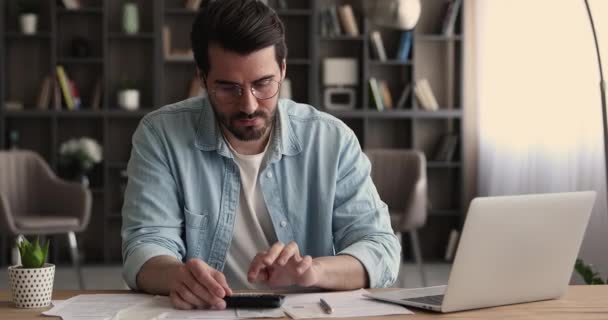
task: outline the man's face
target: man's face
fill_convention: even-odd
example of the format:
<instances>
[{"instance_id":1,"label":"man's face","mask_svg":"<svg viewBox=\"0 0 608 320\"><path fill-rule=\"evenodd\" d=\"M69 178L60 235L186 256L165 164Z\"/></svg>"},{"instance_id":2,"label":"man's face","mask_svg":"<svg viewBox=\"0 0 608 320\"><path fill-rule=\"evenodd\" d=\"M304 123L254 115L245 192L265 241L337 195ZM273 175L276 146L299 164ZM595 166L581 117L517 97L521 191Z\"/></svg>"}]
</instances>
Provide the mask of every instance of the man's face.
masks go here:
<instances>
[{"instance_id":1,"label":"man's face","mask_svg":"<svg viewBox=\"0 0 608 320\"><path fill-rule=\"evenodd\" d=\"M210 69L206 79L206 83L212 107L222 126L238 139L242 141L254 141L264 137L272 126L276 114L279 84L282 80L284 72L278 65L275 58L275 47L271 46L246 55L241 55L234 52L228 51L217 45L210 45L209 50Z\"/></svg>"}]
</instances>

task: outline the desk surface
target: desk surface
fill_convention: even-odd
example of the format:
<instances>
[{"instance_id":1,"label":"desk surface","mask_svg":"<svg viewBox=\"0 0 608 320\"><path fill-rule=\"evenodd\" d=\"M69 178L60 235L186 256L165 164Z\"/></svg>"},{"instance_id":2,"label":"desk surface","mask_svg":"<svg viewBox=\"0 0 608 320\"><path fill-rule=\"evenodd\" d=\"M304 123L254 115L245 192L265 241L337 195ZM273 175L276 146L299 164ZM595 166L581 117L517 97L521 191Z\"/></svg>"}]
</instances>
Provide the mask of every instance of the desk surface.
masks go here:
<instances>
[{"instance_id":1,"label":"desk surface","mask_svg":"<svg viewBox=\"0 0 608 320\"><path fill-rule=\"evenodd\" d=\"M608 319L608 285L597 285L593 286L571 286L567 294L562 299L513 305L447 314L430 313L412 308L416 315L376 317L366 319L396 319L400 318L407 319L465 319L469 320L482 319L524 319L528 320L545 319ZM40 313L49 308L37 309L18 309L13 306L9 291L0 291L0 319L56 319L49 317L41 316ZM126 293L130 291L78 291L55 291L53 295L54 300L66 299L75 295L86 293Z\"/></svg>"}]
</instances>

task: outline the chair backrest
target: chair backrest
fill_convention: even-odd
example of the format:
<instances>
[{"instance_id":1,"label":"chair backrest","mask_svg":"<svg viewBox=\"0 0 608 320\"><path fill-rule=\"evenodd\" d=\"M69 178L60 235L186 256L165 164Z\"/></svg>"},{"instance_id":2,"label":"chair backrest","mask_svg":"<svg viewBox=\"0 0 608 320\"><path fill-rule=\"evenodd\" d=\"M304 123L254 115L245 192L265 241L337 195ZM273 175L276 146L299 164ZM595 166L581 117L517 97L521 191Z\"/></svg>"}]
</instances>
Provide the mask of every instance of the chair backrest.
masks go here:
<instances>
[{"instance_id":1,"label":"chair backrest","mask_svg":"<svg viewBox=\"0 0 608 320\"><path fill-rule=\"evenodd\" d=\"M392 218L394 231L406 231L418 228L425 224L427 215L427 193L426 160L423 153L416 150L394 149L370 149L365 151L372 164L371 176L381 198L388 205L391 215L401 215L398 219Z\"/></svg>"},{"instance_id":2,"label":"chair backrest","mask_svg":"<svg viewBox=\"0 0 608 320\"><path fill-rule=\"evenodd\" d=\"M0 151L0 192L5 198L11 211L16 215L27 212L36 212L38 201L31 201L32 198L36 199L41 192L45 192L44 187L46 181L55 176L44 160L37 154L31 151L21 150L16 151Z\"/></svg>"}]
</instances>

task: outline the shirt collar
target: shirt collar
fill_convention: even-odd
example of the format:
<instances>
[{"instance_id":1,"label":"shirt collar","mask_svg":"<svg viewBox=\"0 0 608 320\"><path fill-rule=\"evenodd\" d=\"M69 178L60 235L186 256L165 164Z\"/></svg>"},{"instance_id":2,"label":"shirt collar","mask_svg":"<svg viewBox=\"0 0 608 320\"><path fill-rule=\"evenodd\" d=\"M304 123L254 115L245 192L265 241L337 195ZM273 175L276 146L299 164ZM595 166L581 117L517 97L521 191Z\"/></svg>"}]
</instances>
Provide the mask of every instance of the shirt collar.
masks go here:
<instances>
[{"instance_id":1,"label":"shirt collar","mask_svg":"<svg viewBox=\"0 0 608 320\"><path fill-rule=\"evenodd\" d=\"M195 147L205 151L210 151L217 150L218 154L232 159L232 154L229 147L224 139L218 122L210 104L207 98L201 100L202 107L196 134ZM287 100L279 99L277 110L277 116L275 120L274 134L272 135L268 151L270 152L269 159L271 161L280 159L281 155L290 156L294 156L301 152L301 146L291 127L287 110Z\"/></svg>"}]
</instances>

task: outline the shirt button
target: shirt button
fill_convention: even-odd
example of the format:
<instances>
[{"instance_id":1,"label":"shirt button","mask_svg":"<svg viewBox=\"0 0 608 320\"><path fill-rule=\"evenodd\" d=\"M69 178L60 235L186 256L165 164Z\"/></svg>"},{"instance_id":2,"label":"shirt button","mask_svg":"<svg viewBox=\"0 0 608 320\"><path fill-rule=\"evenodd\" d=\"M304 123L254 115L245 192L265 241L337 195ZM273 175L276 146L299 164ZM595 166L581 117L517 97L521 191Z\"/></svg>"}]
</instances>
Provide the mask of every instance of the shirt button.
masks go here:
<instances>
[{"instance_id":1,"label":"shirt button","mask_svg":"<svg viewBox=\"0 0 608 320\"><path fill-rule=\"evenodd\" d=\"M267 172L266 174L267 178L271 179L273 176L271 172Z\"/></svg>"},{"instance_id":2,"label":"shirt button","mask_svg":"<svg viewBox=\"0 0 608 320\"><path fill-rule=\"evenodd\" d=\"M281 221L280 226L284 228L285 227L287 226L287 222L285 221Z\"/></svg>"}]
</instances>

